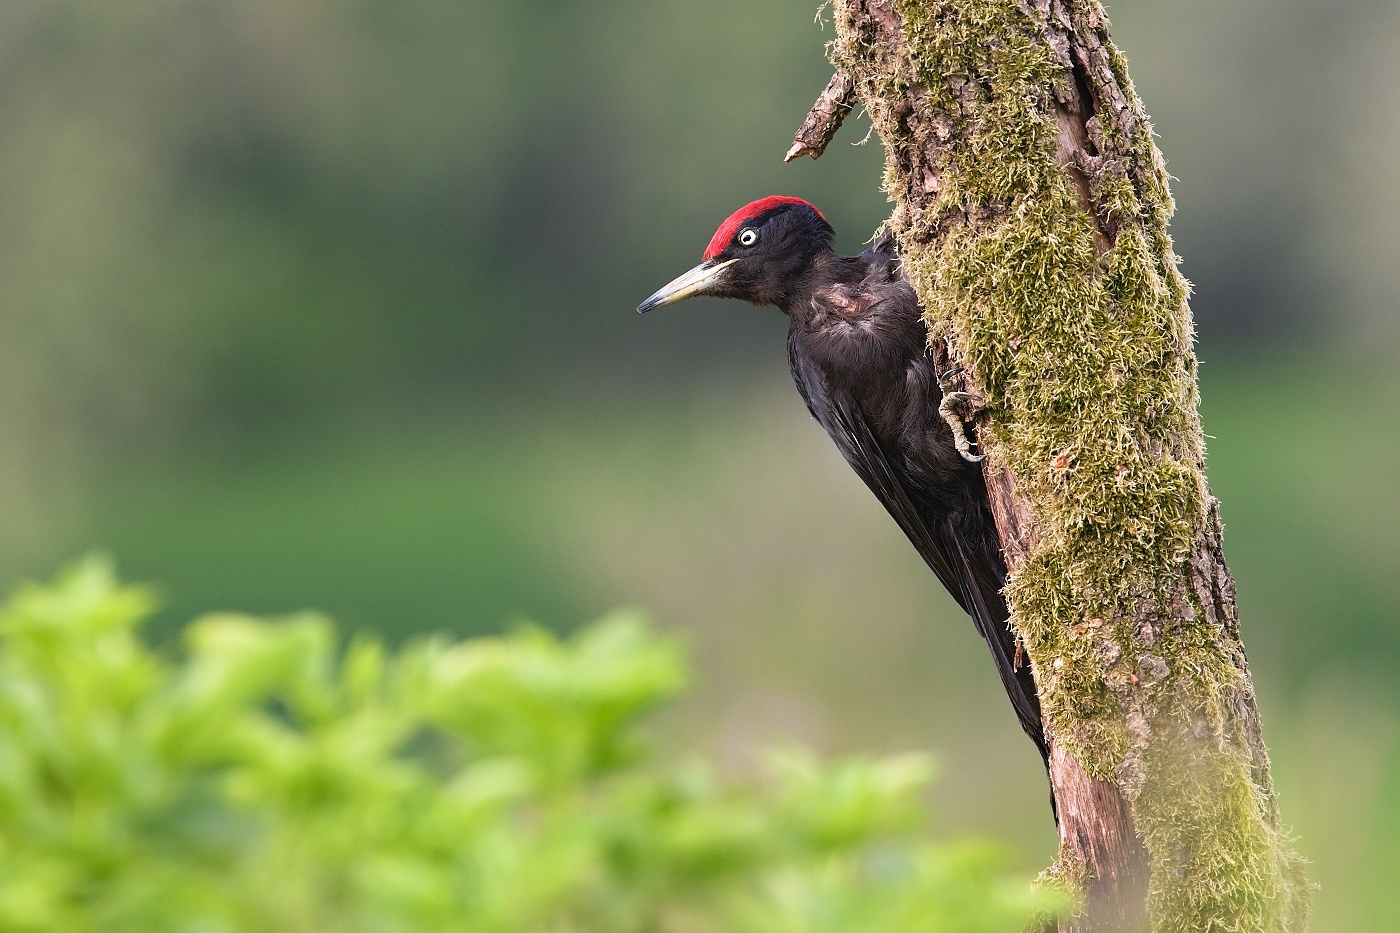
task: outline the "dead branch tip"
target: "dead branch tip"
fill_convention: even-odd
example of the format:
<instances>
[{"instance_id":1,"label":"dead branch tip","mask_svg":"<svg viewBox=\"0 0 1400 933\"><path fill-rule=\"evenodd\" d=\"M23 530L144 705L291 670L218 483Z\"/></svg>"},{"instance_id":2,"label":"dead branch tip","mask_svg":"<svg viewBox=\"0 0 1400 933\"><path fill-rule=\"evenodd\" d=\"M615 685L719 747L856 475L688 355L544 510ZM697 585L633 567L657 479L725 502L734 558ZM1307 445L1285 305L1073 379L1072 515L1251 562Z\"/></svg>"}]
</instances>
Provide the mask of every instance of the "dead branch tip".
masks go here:
<instances>
[{"instance_id":1,"label":"dead branch tip","mask_svg":"<svg viewBox=\"0 0 1400 933\"><path fill-rule=\"evenodd\" d=\"M795 136L794 142L783 160L789 162L803 155L809 155L814 159L821 156L855 103L855 83L842 71L838 69L811 109Z\"/></svg>"}]
</instances>

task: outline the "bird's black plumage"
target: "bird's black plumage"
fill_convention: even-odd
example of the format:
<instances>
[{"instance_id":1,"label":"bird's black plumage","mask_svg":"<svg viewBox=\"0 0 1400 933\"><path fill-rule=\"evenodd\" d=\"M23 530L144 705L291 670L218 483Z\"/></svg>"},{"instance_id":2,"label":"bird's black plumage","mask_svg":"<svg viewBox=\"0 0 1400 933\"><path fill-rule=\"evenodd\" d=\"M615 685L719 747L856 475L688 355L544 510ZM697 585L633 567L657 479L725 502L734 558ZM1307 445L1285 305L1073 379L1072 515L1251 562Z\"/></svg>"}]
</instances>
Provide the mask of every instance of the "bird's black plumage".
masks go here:
<instances>
[{"instance_id":1,"label":"bird's black plumage","mask_svg":"<svg viewBox=\"0 0 1400 933\"><path fill-rule=\"evenodd\" d=\"M1043 756L1047 754L1035 684L1029 667L1020 663L1004 597L1006 570L980 467L958 453L951 429L939 412L942 397L917 297L901 273L897 255L884 243L855 257L842 257L831 251L832 229L813 207L795 199L764 199L736 213L721 227L702 264L644 303L639 311L694 294L708 294L779 306L789 317L788 353L792 375L812 415L824 428L852 468L879 499L950 594L971 617L992 652L1000 677L1021 723Z\"/></svg>"}]
</instances>

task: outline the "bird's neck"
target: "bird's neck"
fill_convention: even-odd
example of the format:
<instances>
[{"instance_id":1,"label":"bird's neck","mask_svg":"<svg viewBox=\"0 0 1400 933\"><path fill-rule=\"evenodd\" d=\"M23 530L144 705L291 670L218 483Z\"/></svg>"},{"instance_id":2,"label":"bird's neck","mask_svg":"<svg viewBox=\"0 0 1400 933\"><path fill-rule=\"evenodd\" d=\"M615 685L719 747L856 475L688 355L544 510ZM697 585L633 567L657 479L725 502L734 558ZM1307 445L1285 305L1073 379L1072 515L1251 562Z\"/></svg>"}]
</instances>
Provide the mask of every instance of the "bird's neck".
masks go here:
<instances>
[{"instance_id":1,"label":"bird's neck","mask_svg":"<svg viewBox=\"0 0 1400 933\"><path fill-rule=\"evenodd\" d=\"M777 304L789 316L806 314L811 309L813 296L837 284L858 280L860 276L861 257L841 256L828 248L816 254L800 274L793 277L792 286L785 290Z\"/></svg>"}]
</instances>

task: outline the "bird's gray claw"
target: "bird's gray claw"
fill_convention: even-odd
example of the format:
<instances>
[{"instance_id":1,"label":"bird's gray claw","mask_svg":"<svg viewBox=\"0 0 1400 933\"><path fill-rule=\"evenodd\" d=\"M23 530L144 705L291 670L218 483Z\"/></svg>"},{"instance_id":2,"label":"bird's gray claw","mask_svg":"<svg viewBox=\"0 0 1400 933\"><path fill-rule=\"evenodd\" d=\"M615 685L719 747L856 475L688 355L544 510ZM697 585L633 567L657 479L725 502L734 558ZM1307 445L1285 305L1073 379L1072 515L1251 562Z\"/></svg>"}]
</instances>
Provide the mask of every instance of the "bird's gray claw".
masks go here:
<instances>
[{"instance_id":1,"label":"bird's gray claw","mask_svg":"<svg viewBox=\"0 0 1400 933\"><path fill-rule=\"evenodd\" d=\"M963 422L964 418L971 418L967 411L970 407L974 412L984 406L984 399L973 393L953 391L945 393L939 407L939 413L951 430L955 446L959 454L967 461L977 463L985 459L985 455L972 453L971 446Z\"/></svg>"},{"instance_id":2,"label":"bird's gray claw","mask_svg":"<svg viewBox=\"0 0 1400 933\"><path fill-rule=\"evenodd\" d=\"M952 383L953 383L965 372L960 368L956 367L936 377L940 387L946 391Z\"/></svg>"}]
</instances>

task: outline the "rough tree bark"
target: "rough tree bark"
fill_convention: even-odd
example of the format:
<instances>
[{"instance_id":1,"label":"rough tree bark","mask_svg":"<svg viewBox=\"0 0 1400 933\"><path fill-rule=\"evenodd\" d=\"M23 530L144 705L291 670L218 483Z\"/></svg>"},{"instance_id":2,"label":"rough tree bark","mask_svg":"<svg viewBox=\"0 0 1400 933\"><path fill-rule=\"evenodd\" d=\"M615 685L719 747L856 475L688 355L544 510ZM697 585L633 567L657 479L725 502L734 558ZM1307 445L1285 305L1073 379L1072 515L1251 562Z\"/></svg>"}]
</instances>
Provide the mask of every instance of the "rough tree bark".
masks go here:
<instances>
[{"instance_id":1,"label":"rough tree bark","mask_svg":"<svg viewBox=\"0 0 1400 933\"><path fill-rule=\"evenodd\" d=\"M1218 504L1206 486L1187 290L1166 230L1172 207L1163 164L1098 0L834 0L836 75L803 126L788 156L819 155L854 102L863 104L887 150L886 189L895 206L888 227L900 244L903 266L926 308L932 354L942 371L959 370L966 388L986 400L975 420L991 497L1012 576L1007 592L1015 627L1037 679L1052 753L1050 777L1059 806L1060 859L1049 871L1083 894L1080 912L1060 924L1064 930L1295 931L1305 927L1310 888L1280 820L1222 546Z\"/></svg>"}]
</instances>

